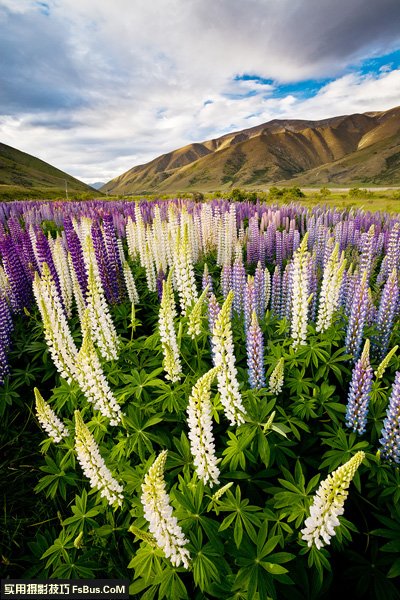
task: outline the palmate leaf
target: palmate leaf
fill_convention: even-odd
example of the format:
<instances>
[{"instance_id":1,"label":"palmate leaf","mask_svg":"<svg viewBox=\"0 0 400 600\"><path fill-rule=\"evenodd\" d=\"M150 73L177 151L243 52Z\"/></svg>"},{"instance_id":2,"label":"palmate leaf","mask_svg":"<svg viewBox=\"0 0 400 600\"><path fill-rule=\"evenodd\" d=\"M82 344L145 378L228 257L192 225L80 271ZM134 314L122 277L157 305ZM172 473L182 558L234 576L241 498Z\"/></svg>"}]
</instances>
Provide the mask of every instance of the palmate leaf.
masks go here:
<instances>
[{"instance_id":1,"label":"palmate leaf","mask_svg":"<svg viewBox=\"0 0 400 600\"><path fill-rule=\"evenodd\" d=\"M231 513L221 522L219 529L220 533L233 525L233 536L236 547L239 548L243 538L244 530L255 544L256 538L256 532L255 527L260 527L262 511L258 506L249 505L249 500L246 498L242 500L240 487L237 484L234 496L230 488L223 497L222 501L218 505L218 511Z\"/></svg>"}]
</instances>

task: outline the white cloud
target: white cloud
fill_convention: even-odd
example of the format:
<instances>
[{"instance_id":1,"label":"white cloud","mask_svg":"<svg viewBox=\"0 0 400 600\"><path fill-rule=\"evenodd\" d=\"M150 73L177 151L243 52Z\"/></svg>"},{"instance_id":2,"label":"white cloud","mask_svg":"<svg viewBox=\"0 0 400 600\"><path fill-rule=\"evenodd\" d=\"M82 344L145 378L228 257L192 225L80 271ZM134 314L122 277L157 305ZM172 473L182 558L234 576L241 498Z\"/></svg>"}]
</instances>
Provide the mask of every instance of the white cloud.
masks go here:
<instances>
[{"instance_id":1,"label":"white cloud","mask_svg":"<svg viewBox=\"0 0 400 600\"><path fill-rule=\"evenodd\" d=\"M399 0L370 0L366 11L364 0L299 0L154 0L51 0L47 2L0 0L0 18L5 34L0 41L0 55L10 58L0 63L0 137L2 141L35 155L86 181L107 180L134 166L187 143L218 136L230 130L245 128L276 118L303 118L316 119L340 114L386 109L399 103L400 71L387 71L363 76L355 72L345 74L349 66L366 57L385 53L400 44L400 33L396 25L400 12ZM277 98L274 93L281 82L292 82L319 77L335 79L310 98L305 100L293 93ZM234 79L245 72L274 82L265 84L258 79Z\"/></svg>"}]
</instances>

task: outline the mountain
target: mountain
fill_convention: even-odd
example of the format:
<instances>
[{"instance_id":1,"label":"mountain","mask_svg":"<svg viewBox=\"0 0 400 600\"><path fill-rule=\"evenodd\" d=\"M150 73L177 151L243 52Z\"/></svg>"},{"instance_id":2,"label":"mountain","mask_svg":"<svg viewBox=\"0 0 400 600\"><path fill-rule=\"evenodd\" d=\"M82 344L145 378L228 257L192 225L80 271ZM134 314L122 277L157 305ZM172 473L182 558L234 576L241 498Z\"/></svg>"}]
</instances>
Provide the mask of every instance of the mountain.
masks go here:
<instances>
[{"instance_id":1,"label":"mountain","mask_svg":"<svg viewBox=\"0 0 400 600\"><path fill-rule=\"evenodd\" d=\"M47 197L66 196L66 188L68 194L89 193L95 191L91 187L78 180L64 172L33 156L0 142L0 197L40 197L44 195Z\"/></svg>"},{"instance_id":2,"label":"mountain","mask_svg":"<svg viewBox=\"0 0 400 600\"><path fill-rule=\"evenodd\" d=\"M228 190L234 187L252 188L259 189L273 184L292 185L400 185L400 106L386 111L340 116L317 121L303 120L276 119L264 124L200 143L194 143L160 156L146 164L136 166L104 185L100 191L116 194L165 193L193 190L202 191Z\"/></svg>"},{"instance_id":3,"label":"mountain","mask_svg":"<svg viewBox=\"0 0 400 600\"><path fill-rule=\"evenodd\" d=\"M104 182L97 182L90 184L92 188L98 190L103 187L103 186L107 184Z\"/></svg>"}]
</instances>

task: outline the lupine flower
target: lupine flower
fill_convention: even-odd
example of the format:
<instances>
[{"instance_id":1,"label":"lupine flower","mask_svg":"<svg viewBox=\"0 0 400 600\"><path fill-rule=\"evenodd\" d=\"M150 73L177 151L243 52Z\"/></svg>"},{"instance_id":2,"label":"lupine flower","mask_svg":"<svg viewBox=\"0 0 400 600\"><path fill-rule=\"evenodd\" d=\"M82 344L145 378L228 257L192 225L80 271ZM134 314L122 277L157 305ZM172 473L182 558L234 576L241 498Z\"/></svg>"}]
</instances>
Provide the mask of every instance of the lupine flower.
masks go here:
<instances>
[{"instance_id":1,"label":"lupine flower","mask_svg":"<svg viewBox=\"0 0 400 600\"><path fill-rule=\"evenodd\" d=\"M221 271L221 288L223 297L225 300L229 292L232 288L232 269L231 265L227 264L224 264Z\"/></svg>"},{"instance_id":2,"label":"lupine flower","mask_svg":"<svg viewBox=\"0 0 400 600\"><path fill-rule=\"evenodd\" d=\"M181 308L182 314L185 315L188 309L198 298L196 288L193 263L192 262L188 237L188 228L186 224L177 240L174 259L174 271Z\"/></svg>"},{"instance_id":3,"label":"lupine flower","mask_svg":"<svg viewBox=\"0 0 400 600\"><path fill-rule=\"evenodd\" d=\"M232 425L238 425L244 421L245 410L240 395L234 354L233 339L230 316L233 298L233 292L231 291L226 299L216 320L212 336L212 345L214 353L214 362L215 366L221 365L221 369L217 372L218 382L218 389L220 393L220 397L226 416Z\"/></svg>"},{"instance_id":4,"label":"lupine flower","mask_svg":"<svg viewBox=\"0 0 400 600\"><path fill-rule=\"evenodd\" d=\"M162 298L163 288L163 282L166 278L166 276L162 268L160 268L157 273L157 278L156 283L157 289L157 293L159 300L160 302Z\"/></svg>"},{"instance_id":5,"label":"lupine flower","mask_svg":"<svg viewBox=\"0 0 400 600\"><path fill-rule=\"evenodd\" d=\"M99 276L95 269L95 266L92 262L88 267L87 307L89 312L91 326L93 338L100 351L101 354L105 360L117 360L118 356L118 340L116 331L112 321L108 306L104 295Z\"/></svg>"},{"instance_id":6,"label":"lupine flower","mask_svg":"<svg viewBox=\"0 0 400 600\"><path fill-rule=\"evenodd\" d=\"M174 319L177 315L176 311L174 295L171 282L171 271L166 281L163 281L163 291L159 315L159 330L164 357L163 366L166 373L166 378L174 382L178 381L181 377L182 369L174 323Z\"/></svg>"},{"instance_id":7,"label":"lupine flower","mask_svg":"<svg viewBox=\"0 0 400 600\"><path fill-rule=\"evenodd\" d=\"M237 314L241 314L243 312L244 298L244 290L246 283L246 276L245 269L243 264L241 255L235 261L232 268L232 287L234 294L233 309Z\"/></svg>"},{"instance_id":8,"label":"lupine flower","mask_svg":"<svg viewBox=\"0 0 400 600\"><path fill-rule=\"evenodd\" d=\"M123 272L125 280L126 287L128 294L129 299L132 304L137 304L139 301L139 297L133 275L129 265L127 261L123 261Z\"/></svg>"},{"instance_id":9,"label":"lupine flower","mask_svg":"<svg viewBox=\"0 0 400 600\"><path fill-rule=\"evenodd\" d=\"M374 374L375 374L376 379L378 380L382 378L387 367L391 359L398 349L400 347L396 344L382 360Z\"/></svg>"},{"instance_id":10,"label":"lupine flower","mask_svg":"<svg viewBox=\"0 0 400 600\"><path fill-rule=\"evenodd\" d=\"M64 424L52 409L45 401L37 388L34 388L36 411L36 415L41 425L53 442L57 443L61 441L63 438L68 436L68 432Z\"/></svg>"},{"instance_id":11,"label":"lupine flower","mask_svg":"<svg viewBox=\"0 0 400 600\"><path fill-rule=\"evenodd\" d=\"M208 285L209 295L213 292L213 283L211 275L209 272L207 263L205 263L202 278L202 290L204 290Z\"/></svg>"},{"instance_id":12,"label":"lupine flower","mask_svg":"<svg viewBox=\"0 0 400 600\"><path fill-rule=\"evenodd\" d=\"M360 359L356 363L353 371L348 398L346 417L346 425L355 432L362 434L365 432L366 428L368 408L372 386L372 381L373 371L370 364L369 355L370 341L367 339Z\"/></svg>"},{"instance_id":13,"label":"lupine flower","mask_svg":"<svg viewBox=\"0 0 400 600\"><path fill-rule=\"evenodd\" d=\"M266 306L265 295L265 274L260 261L258 261L257 267L255 271L254 278L254 308L256 312L258 319L260 320L264 319Z\"/></svg>"},{"instance_id":14,"label":"lupine flower","mask_svg":"<svg viewBox=\"0 0 400 600\"><path fill-rule=\"evenodd\" d=\"M215 447L212 424L211 385L218 371L219 367L215 367L202 376L193 387L190 396L187 410L188 414L189 437L192 454L198 477L206 484L210 481L210 486L218 484L219 470L217 464L218 460L215 454Z\"/></svg>"},{"instance_id":15,"label":"lupine flower","mask_svg":"<svg viewBox=\"0 0 400 600\"><path fill-rule=\"evenodd\" d=\"M77 354L77 350L67 323L64 311L62 307L57 288L48 268L45 262L42 266L42 278L36 273L33 285L33 289L37 304L40 311L43 323L45 337L53 362L61 376L69 382L73 380L75 376L75 363Z\"/></svg>"},{"instance_id":16,"label":"lupine flower","mask_svg":"<svg viewBox=\"0 0 400 600\"><path fill-rule=\"evenodd\" d=\"M373 346L376 354L381 358L386 354L388 350L390 337L392 332L396 313L396 309L399 296L399 289L396 269L393 269L388 278L383 288L377 316L375 321L378 331L377 335L373 339Z\"/></svg>"},{"instance_id":17,"label":"lupine flower","mask_svg":"<svg viewBox=\"0 0 400 600\"><path fill-rule=\"evenodd\" d=\"M244 325L246 334L251 322L252 314L255 309L255 298L254 277L248 275L247 281L244 290Z\"/></svg>"},{"instance_id":18,"label":"lupine flower","mask_svg":"<svg viewBox=\"0 0 400 600\"><path fill-rule=\"evenodd\" d=\"M347 328L346 338L345 340L346 352L353 355L353 360L357 360L360 350L363 330L364 328L369 300L368 295L367 272L364 272L360 282L356 287Z\"/></svg>"},{"instance_id":19,"label":"lupine flower","mask_svg":"<svg viewBox=\"0 0 400 600\"><path fill-rule=\"evenodd\" d=\"M11 337L11 333L13 329L13 324L10 309L4 293L3 294L0 289L0 384L4 383L4 378L9 372L9 366L7 356L7 352L10 345Z\"/></svg>"},{"instance_id":20,"label":"lupine flower","mask_svg":"<svg viewBox=\"0 0 400 600\"><path fill-rule=\"evenodd\" d=\"M342 255L339 259L339 243L337 243L334 248L324 268L322 283L319 299L319 304L316 331L320 332L325 331L329 328L333 320L333 316L339 305L339 301L340 293L344 270L346 265L346 261Z\"/></svg>"},{"instance_id":21,"label":"lupine flower","mask_svg":"<svg viewBox=\"0 0 400 600\"><path fill-rule=\"evenodd\" d=\"M90 481L90 486L100 492L101 497L105 497L111 506L121 506L123 501L123 488L112 475L100 454L99 448L93 436L84 422L79 410L75 410L75 446L78 461L85 475Z\"/></svg>"},{"instance_id":22,"label":"lupine flower","mask_svg":"<svg viewBox=\"0 0 400 600\"><path fill-rule=\"evenodd\" d=\"M383 428L381 433L382 437L379 441L382 447L381 456L391 462L398 464L400 463L400 371L396 371L395 380L392 389L386 414L386 417L383 422Z\"/></svg>"},{"instance_id":23,"label":"lupine flower","mask_svg":"<svg viewBox=\"0 0 400 600\"><path fill-rule=\"evenodd\" d=\"M265 386L264 355L264 347L262 331L259 325L256 312L253 310L251 322L246 334L246 342L247 358L248 372L250 388L255 389L259 389Z\"/></svg>"},{"instance_id":24,"label":"lupine flower","mask_svg":"<svg viewBox=\"0 0 400 600\"><path fill-rule=\"evenodd\" d=\"M306 233L301 244L294 254L293 261L292 282L291 321L291 334L293 341L292 346L295 350L298 346L306 343L306 339L308 315L309 285L309 271L310 255L307 250L308 234Z\"/></svg>"},{"instance_id":25,"label":"lupine flower","mask_svg":"<svg viewBox=\"0 0 400 600\"><path fill-rule=\"evenodd\" d=\"M153 463L145 477L142 486L142 492L141 500L144 510L144 516L149 523L149 530L153 534L158 546L171 561L172 565L177 567L182 564L185 568L189 568L190 554L186 547L188 541L174 516L169 497L166 491L166 485L164 479L164 469L167 456L167 450L163 450Z\"/></svg>"},{"instance_id":26,"label":"lupine flower","mask_svg":"<svg viewBox=\"0 0 400 600\"><path fill-rule=\"evenodd\" d=\"M280 316L281 298L281 273L279 264L275 268L272 279L271 300L271 311L274 315L278 317Z\"/></svg>"},{"instance_id":27,"label":"lupine flower","mask_svg":"<svg viewBox=\"0 0 400 600\"><path fill-rule=\"evenodd\" d=\"M331 473L326 479L322 481L318 489L315 494L313 502L310 508L310 515L304 522L305 527L301 531L302 535L302 539L306 541L310 547L314 544L317 549L330 543L331 537L335 535L335 528L340 525L339 516L343 514L344 510L344 503L348 495L348 488L358 468L366 455L363 451L358 451L351 459Z\"/></svg>"},{"instance_id":28,"label":"lupine flower","mask_svg":"<svg viewBox=\"0 0 400 600\"><path fill-rule=\"evenodd\" d=\"M88 402L92 403L95 409L100 411L102 415L110 419L110 424L113 425L120 423L122 414L121 409L116 399L109 386L101 366L99 358L92 339L92 333L88 309L87 308L82 322L83 340L81 348L76 358L75 377Z\"/></svg>"},{"instance_id":29,"label":"lupine flower","mask_svg":"<svg viewBox=\"0 0 400 600\"><path fill-rule=\"evenodd\" d=\"M284 380L284 361L283 357L281 357L275 367L270 376L269 383L269 391L277 395L282 391Z\"/></svg>"},{"instance_id":30,"label":"lupine flower","mask_svg":"<svg viewBox=\"0 0 400 600\"><path fill-rule=\"evenodd\" d=\"M201 326L203 306L206 298L209 292L208 285L202 293L192 308L188 317L188 332L192 339L200 335L201 331Z\"/></svg>"},{"instance_id":31,"label":"lupine flower","mask_svg":"<svg viewBox=\"0 0 400 600\"><path fill-rule=\"evenodd\" d=\"M68 262L68 257L63 245L61 237L57 237L52 248L52 255L55 268L58 278L61 295L64 307L65 307L67 317L71 316L72 303L73 297L73 290L71 277Z\"/></svg>"}]
</instances>

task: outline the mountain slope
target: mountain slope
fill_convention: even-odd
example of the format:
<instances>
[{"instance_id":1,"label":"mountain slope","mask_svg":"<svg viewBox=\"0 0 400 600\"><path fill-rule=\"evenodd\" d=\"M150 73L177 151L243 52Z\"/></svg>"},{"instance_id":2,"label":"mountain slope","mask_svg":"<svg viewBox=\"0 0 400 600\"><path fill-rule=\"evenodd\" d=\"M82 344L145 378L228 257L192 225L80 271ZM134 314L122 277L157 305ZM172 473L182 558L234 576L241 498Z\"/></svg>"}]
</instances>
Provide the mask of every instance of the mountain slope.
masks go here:
<instances>
[{"instance_id":1,"label":"mountain slope","mask_svg":"<svg viewBox=\"0 0 400 600\"><path fill-rule=\"evenodd\" d=\"M144 165L139 165L107 183L101 190L112 193L125 194L152 192L171 192L189 190L210 191L235 187L260 187L278 183L301 183L316 184L337 183L349 185L361 182L392 184L400 184L400 159L398 155L398 137L400 133L400 106L388 111L342 116L318 121L296 120L276 120L245 130L228 134L216 139L189 145L159 157Z\"/></svg>"},{"instance_id":2,"label":"mountain slope","mask_svg":"<svg viewBox=\"0 0 400 600\"><path fill-rule=\"evenodd\" d=\"M0 188L7 189L15 189L23 193L24 191L28 194L39 190L45 192L59 193L59 195L65 195L65 189L68 188L68 192L90 192L94 190L91 187L78 180L64 172L33 156L0 142Z\"/></svg>"}]
</instances>

